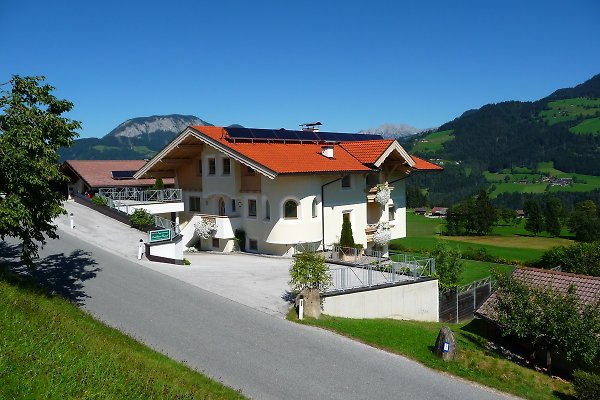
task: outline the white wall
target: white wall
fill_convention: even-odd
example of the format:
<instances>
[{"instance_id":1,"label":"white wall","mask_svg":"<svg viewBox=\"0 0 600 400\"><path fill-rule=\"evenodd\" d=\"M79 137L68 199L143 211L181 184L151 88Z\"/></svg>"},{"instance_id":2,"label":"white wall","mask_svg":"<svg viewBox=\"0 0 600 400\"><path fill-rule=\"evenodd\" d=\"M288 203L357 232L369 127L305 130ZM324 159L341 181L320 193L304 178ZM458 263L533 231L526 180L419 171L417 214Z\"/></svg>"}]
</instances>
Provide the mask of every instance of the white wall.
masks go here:
<instances>
[{"instance_id":1,"label":"white wall","mask_svg":"<svg viewBox=\"0 0 600 400\"><path fill-rule=\"evenodd\" d=\"M412 320L438 322L439 316L438 280L430 280L429 281L406 284L378 289L366 290L345 294L331 296L323 298L323 313L327 315L350 318L388 318Z\"/></svg>"}]
</instances>

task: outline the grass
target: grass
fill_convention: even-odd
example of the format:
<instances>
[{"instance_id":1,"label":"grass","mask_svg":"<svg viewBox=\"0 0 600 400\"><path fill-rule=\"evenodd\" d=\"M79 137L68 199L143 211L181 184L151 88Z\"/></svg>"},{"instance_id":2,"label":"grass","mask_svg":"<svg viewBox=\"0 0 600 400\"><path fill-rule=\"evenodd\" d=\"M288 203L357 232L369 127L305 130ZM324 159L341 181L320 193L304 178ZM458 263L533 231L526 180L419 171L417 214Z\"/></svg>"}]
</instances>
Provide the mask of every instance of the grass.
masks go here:
<instances>
[{"instance_id":1,"label":"grass","mask_svg":"<svg viewBox=\"0 0 600 400\"><path fill-rule=\"evenodd\" d=\"M488 349L487 342L482 335L484 328L480 321L475 320L465 324L450 325L455 335L458 348L457 360L450 362L445 362L435 356L432 351L437 335L443 324L437 323L383 319L353 319L334 317L323 315L320 320L308 319L299 322L293 310L288 315L288 319L304 324L311 325L327 329L387 351L405 356L419 362L428 367L470 380L498 390L533 400L544 399L557 399L573 395L573 386L568 382L556 379L509 361Z\"/></svg>"},{"instance_id":2,"label":"grass","mask_svg":"<svg viewBox=\"0 0 600 400\"><path fill-rule=\"evenodd\" d=\"M415 143L413 147L412 151L422 153L434 153L438 151L443 149L443 144L449 141L454 139L453 130L445 130L447 131L435 132L427 135L420 140Z\"/></svg>"},{"instance_id":3,"label":"grass","mask_svg":"<svg viewBox=\"0 0 600 400\"><path fill-rule=\"evenodd\" d=\"M562 122L576 120L577 118L589 116L594 117L600 109L600 99L575 98L573 99L569 99L554 101L548 103L548 108L540 113L540 117L549 125L553 125Z\"/></svg>"},{"instance_id":4,"label":"grass","mask_svg":"<svg viewBox=\"0 0 600 400\"><path fill-rule=\"evenodd\" d=\"M497 271L501 273L507 274L513 271L515 267L512 265L499 264L495 263L471 260L463 260L464 266L459 285L466 285L489 277L492 273L492 271Z\"/></svg>"},{"instance_id":5,"label":"grass","mask_svg":"<svg viewBox=\"0 0 600 400\"><path fill-rule=\"evenodd\" d=\"M588 192L600 188L600 176L588 175L572 173L567 173L554 168L553 162L540 162L536 172L526 168L514 168L513 171L509 170L504 170L498 173L493 173L486 170L483 174L487 181L495 186L494 191L489 195L493 198L502 193L510 193L514 192L523 193L537 193L565 191L572 192ZM560 186L550 186L546 183L541 181L543 174L547 174L554 177L563 178L573 178L574 182L570 185L562 187ZM526 184L517 182L520 180L527 180L531 183ZM507 176L509 181L505 182Z\"/></svg>"},{"instance_id":6,"label":"grass","mask_svg":"<svg viewBox=\"0 0 600 400\"><path fill-rule=\"evenodd\" d=\"M587 119L583 121L574 127L570 128L570 132L577 134L590 135L600 135L600 118L596 117L596 118Z\"/></svg>"},{"instance_id":7,"label":"grass","mask_svg":"<svg viewBox=\"0 0 600 400\"><path fill-rule=\"evenodd\" d=\"M5 272L0 267L0 364L0 398L91 399L243 399L241 394L147 347L114 329L107 327L62 298L50 296L38 289Z\"/></svg>"}]
</instances>

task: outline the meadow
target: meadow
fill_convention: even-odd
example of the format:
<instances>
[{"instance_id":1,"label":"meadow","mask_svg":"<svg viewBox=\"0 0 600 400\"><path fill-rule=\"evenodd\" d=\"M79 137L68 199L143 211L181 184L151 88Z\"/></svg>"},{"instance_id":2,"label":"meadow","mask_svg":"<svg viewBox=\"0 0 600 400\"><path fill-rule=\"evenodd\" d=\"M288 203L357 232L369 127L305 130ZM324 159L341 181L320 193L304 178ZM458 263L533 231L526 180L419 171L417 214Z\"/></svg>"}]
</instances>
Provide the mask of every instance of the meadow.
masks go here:
<instances>
[{"instance_id":1,"label":"meadow","mask_svg":"<svg viewBox=\"0 0 600 400\"><path fill-rule=\"evenodd\" d=\"M454 139L453 130L446 130L448 131L443 131L431 133L425 136L415 143L412 151L418 153L426 153L428 154L435 153L443 148L443 144L449 141Z\"/></svg>"}]
</instances>

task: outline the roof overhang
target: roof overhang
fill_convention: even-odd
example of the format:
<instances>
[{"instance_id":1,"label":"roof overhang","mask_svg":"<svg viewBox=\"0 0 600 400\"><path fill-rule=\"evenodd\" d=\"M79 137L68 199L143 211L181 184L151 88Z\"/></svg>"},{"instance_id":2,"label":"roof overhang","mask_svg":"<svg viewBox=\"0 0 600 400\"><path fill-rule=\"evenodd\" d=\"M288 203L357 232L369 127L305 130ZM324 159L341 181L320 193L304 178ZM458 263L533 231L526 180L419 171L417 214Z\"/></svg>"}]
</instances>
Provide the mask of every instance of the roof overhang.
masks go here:
<instances>
[{"instance_id":1,"label":"roof overhang","mask_svg":"<svg viewBox=\"0 0 600 400\"><path fill-rule=\"evenodd\" d=\"M409 167L413 167L415 165L415 161L412 158L406 151L397 141L393 141L387 148L378 158L373 164L375 167L379 168L383 163L393 152L397 152L401 156L404 161Z\"/></svg>"},{"instance_id":2,"label":"roof overhang","mask_svg":"<svg viewBox=\"0 0 600 400\"><path fill-rule=\"evenodd\" d=\"M277 176L276 172L228 147L192 127L188 127L178 135L175 139L164 148L139 170L134 174L134 178L138 179L152 172L153 168L160 162L165 162L177 166L179 162L169 158L168 155L180 146L189 147L189 144L182 144L186 139L192 137L207 145L208 145L225 154L235 160L245 165L250 167L268 178L273 179Z\"/></svg>"}]
</instances>

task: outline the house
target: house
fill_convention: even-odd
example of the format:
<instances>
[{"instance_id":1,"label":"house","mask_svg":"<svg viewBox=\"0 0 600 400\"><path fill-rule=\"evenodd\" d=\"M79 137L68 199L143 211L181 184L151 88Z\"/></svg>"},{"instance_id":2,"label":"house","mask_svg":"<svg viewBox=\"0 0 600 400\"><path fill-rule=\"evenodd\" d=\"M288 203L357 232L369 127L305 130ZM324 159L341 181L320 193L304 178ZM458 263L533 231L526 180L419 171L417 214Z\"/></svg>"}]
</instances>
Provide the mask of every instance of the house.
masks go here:
<instances>
[{"instance_id":1,"label":"house","mask_svg":"<svg viewBox=\"0 0 600 400\"><path fill-rule=\"evenodd\" d=\"M433 207L431 211L431 216L434 217L439 217L441 218L446 217L447 212L448 208L444 207Z\"/></svg>"},{"instance_id":2,"label":"house","mask_svg":"<svg viewBox=\"0 0 600 400\"><path fill-rule=\"evenodd\" d=\"M525 213L523 209L517 209L516 212L517 218L525 218Z\"/></svg>"},{"instance_id":3,"label":"house","mask_svg":"<svg viewBox=\"0 0 600 400\"><path fill-rule=\"evenodd\" d=\"M418 207L414 209L414 214L421 215L425 215L427 212L427 208L423 207Z\"/></svg>"},{"instance_id":4,"label":"house","mask_svg":"<svg viewBox=\"0 0 600 400\"><path fill-rule=\"evenodd\" d=\"M133 174L146 164L146 160L67 160L61 166L61 170L65 176L69 177L68 193L95 193L101 188L133 187L140 188L147 188L152 187L155 183L155 179L134 179ZM163 182L166 187L172 187L175 180L171 177L163 178Z\"/></svg>"},{"instance_id":5,"label":"house","mask_svg":"<svg viewBox=\"0 0 600 400\"><path fill-rule=\"evenodd\" d=\"M229 252L233 250L237 235L238 244L248 251L279 255L291 255L298 244L329 247L339 240L343 220L348 219L351 223L355 242L369 249L374 246L374 236L388 230L392 239L406 236L406 213L405 179L414 171L442 171L441 167L407 153L397 141L373 135L320 132L314 127L300 131L222 127L190 126L133 175L137 179L154 179L158 177L174 177L176 188L182 189L184 211L176 214L185 247L198 241L194 227L201 223L210 223L214 228L210 238L200 240L201 249Z\"/></svg>"},{"instance_id":6,"label":"house","mask_svg":"<svg viewBox=\"0 0 600 400\"><path fill-rule=\"evenodd\" d=\"M600 300L600 277L596 277L551 270L535 268L523 268L516 268L512 274L513 278L520 282L532 287L543 288L551 288L560 292L565 295L571 286L575 286L575 293L582 304L594 304ZM480 307L475 313L475 315L488 321L495 322L495 316L494 307L496 303L496 293L493 293Z\"/></svg>"}]
</instances>

